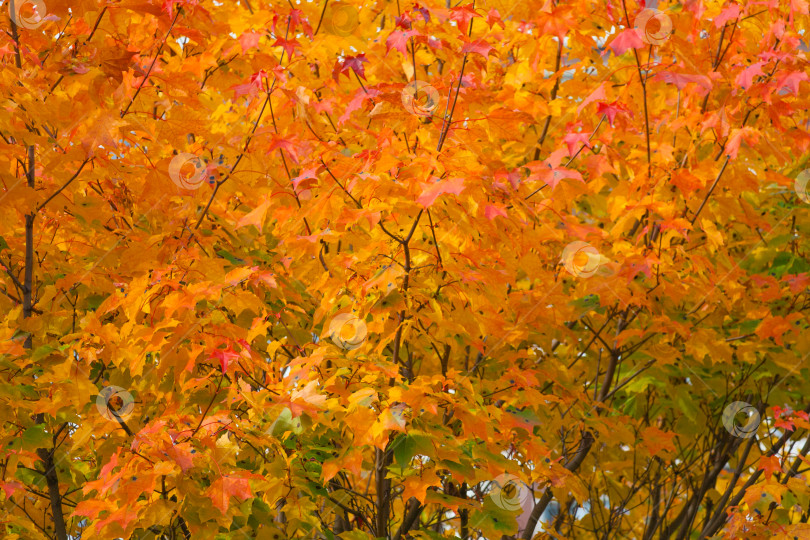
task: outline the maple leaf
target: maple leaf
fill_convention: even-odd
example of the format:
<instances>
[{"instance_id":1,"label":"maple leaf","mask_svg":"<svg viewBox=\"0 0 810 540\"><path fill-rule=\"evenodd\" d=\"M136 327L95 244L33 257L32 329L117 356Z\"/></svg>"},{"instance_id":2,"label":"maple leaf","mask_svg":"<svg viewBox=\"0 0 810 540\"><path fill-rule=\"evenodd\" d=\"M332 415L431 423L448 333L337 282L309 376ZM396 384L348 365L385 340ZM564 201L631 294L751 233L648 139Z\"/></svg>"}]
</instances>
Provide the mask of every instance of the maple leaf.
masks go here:
<instances>
[{"instance_id":1,"label":"maple leaf","mask_svg":"<svg viewBox=\"0 0 810 540\"><path fill-rule=\"evenodd\" d=\"M573 156L576 151L583 147L587 148L589 145L590 133L567 133L562 140L567 146L569 156Z\"/></svg>"},{"instance_id":2,"label":"maple leaf","mask_svg":"<svg viewBox=\"0 0 810 540\"><path fill-rule=\"evenodd\" d=\"M403 31L399 30L395 30L391 32L386 40L387 54L390 50L392 48L396 49L404 55L408 55L408 47L407 49L408 40L413 36L421 35L420 33L414 30L407 30Z\"/></svg>"},{"instance_id":3,"label":"maple leaf","mask_svg":"<svg viewBox=\"0 0 810 540\"><path fill-rule=\"evenodd\" d=\"M504 23L501 18L499 11L493 7L488 11L487 16L487 22L491 29L498 24L504 29L506 28Z\"/></svg>"},{"instance_id":4,"label":"maple leaf","mask_svg":"<svg viewBox=\"0 0 810 540\"><path fill-rule=\"evenodd\" d=\"M464 179L460 177L456 177L445 180L442 180L436 177L431 177L432 183L423 184L423 189L421 194L416 201L425 208L432 206L438 196L447 193L458 195L464 190Z\"/></svg>"},{"instance_id":5,"label":"maple leaf","mask_svg":"<svg viewBox=\"0 0 810 540\"><path fill-rule=\"evenodd\" d=\"M584 108L592 102L601 101L606 99L605 88L605 83L602 83L581 102L577 108L577 114L579 115Z\"/></svg>"},{"instance_id":6,"label":"maple leaf","mask_svg":"<svg viewBox=\"0 0 810 540\"><path fill-rule=\"evenodd\" d=\"M683 90L687 84L693 83L697 84L707 90L711 90L713 85L710 78L704 75L696 75L676 73L667 71L663 71L656 74L653 78L675 85L679 90Z\"/></svg>"},{"instance_id":7,"label":"maple leaf","mask_svg":"<svg viewBox=\"0 0 810 540\"><path fill-rule=\"evenodd\" d=\"M237 221L235 227L236 229L250 225L255 226L258 230L262 230L263 225L266 215L271 203L270 198L266 198L250 212Z\"/></svg>"},{"instance_id":8,"label":"maple leaf","mask_svg":"<svg viewBox=\"0 0 810 540\"><path fill-rule=\"evenodd\" d=\"M316 412L323 407L326 401L327 397L318 392L318 385L317 381L310 381L303 389L293 391L291 397L289 405L294 417L300 416L304 412Z\"/></svg>"},{"instance_id":9,"label":"maple leaf","mask_svg":"<svg viewBox=\"0 0 810 540\"><path fill-rule=\"evenodd\" d=\"M781 472L781 461L779 455L766 456L768 455L764 455L759 458L758 466L757 469L764 471L765 479L769 481L774 472Z\"/></svg>"},{"instance_id":10,"label":"maple leaf","mask_svg":"<svg viewBox=\"0 0 810 540\"><path fill-rule=\"evenodd\" d=\"M284 150L288 156L289 155L295 164L299 164L298 150L300 147L294 139L282 137L281 135L274 133L271 136L271 140L268 149L266 153L270 153L280 148Z\"/></svg>"},{"instance_id":11,"label":"maple leaf","mask_svg":"<svg viewBox=\"0 0 810 540\"><path fill-rule=\"evenodd\" d=\"M311 39L313 36L313 29L300 9L291 9L289 13L290 31L293 32L299 27L303 29L305 34Z\"/></svg>"},{"instance_id":12,"label":"maple leaf","mask_svg":"<svg viewBox=\"0 0 810 540\"><path fill-rule=\"evenodd\" d=\"M617 55L622 55L629 49L639 49L644 48L645 44L639 35L638 31L632 28L628 28L623 31L611 41L608 45Z\"/></svg>"},{"instance_id":13,"label":"maple leaf","mask_svg":"<svg viewBox=\"0 0 810 540\"><path fill-rule=\"evenodd\" d=\"M753 78L756 76L764 76L762 68L767 62L761 61L753 64L742 70L735 79L735 85L745 90L751 87L753 83Z\"/></svg>"},{"instance_id":14,"label":"maple leaf","mask_svg":"<svg viewBox=\"0 0 810 540\"><path fill-rule=\"evenodd\" d=\"M783 276L782 281L788 282L791 293L796 294L806 289L810 283L810 273L805 272L797 275L789 275Z\"/></svg>"},{"instance_id":15,"label":"maple leaf","mask_svg":"<svg viewBox=\"0 0 810 540\"><path fill-rule=\"evenodd\" d=\"M357 76L364 80L365 80L365 73L363 63L368 63L368 61L365 57L365 54L360 54L355 56L347 56L342 60L336 61L332 74L335 81L338 82L338 78L340 74L345 74L348 78L349 76L347 72L350 70L354 71Z\"/></svg>"},{"instance_id":16,"label":"maple leaf","mask_svg":"<svg viewBox=\"0 0 810 540\"><path fill-rule=\"evenodd\" d=\"M541 10L537 15L538 24L543 34L556 36L558 40L563 40L571 28L573 22L565 9L555 9L551 10Z\"/></svg>"},{"instance_id":17,"label":"maple leaf","mask_svg":"<svg viewBox=\"0 0 810 540\"><path fill-rule=\"evenodd\" d=\"M309 179L313 179L317 180L317 175L321 167L320 163L315 165L302 169L297 176L292 179L292 182L295 189L298 189L298 186L305 180Z\"/></svg>"},{"instance_id":18,"label":"maple leaf","mask_svg":"<svg viewBox=\"0 0 810 540\"><path fill-rule=\"evenodd\" d=\"M465 39L465 43L462 47L462 52L467 53L471 52L482 56L486 59L490 53L494 51L494 48L487 43L482 39L472 40L468 41Z\"/></svg>"},{"instance_id":19,"label":"maple leaf","mask_svg":"<svg viewBox=\"0 0 810 540\"><path fill-rule=\"evenodd\" d=\"M342 125L350 118L352 113L360 109L365 102L379 95L379 91L370 88L367 92L360 89L358 89L348 104L338 120L338 125Z\"/></svg>"},{"instance_id":20,"label":"maple leaf","mask_svg":"<svg viewBox=\"0 0 810 540\"><path fill-rule=\"evenodd\" d=\"M741 144L743 140L750 145L756 144L759 138L759 132L755 128L749 127L743 127L745 128L731 130L724 152L732 159L736 158Z\"/></svg>"},{"instance_id":21,"label":"maple leaf","mask_svg":"<svg viewBox=\"0 0 810 540\"><path fill-rule=\"evenodd\" d=\"M782 74L776 82L776 87L780 90L787 88L792 93L797 96L799 95L799 84L803 81L808 81L808 73L801 71L795 71Z\"/></svg>"},{"instance_id":22,"label":"maple leaf","mask_svg":"<svg viewBox=\"0 0 810 540\"><path fill-rule=\"evenodd\" d=\"M671 432L663 431L653 426L648 426L642 433L640 438L645 446L652 456L660 455L663 451L670 452L676 451L676 447L673 441L677 433Z\"/></svg>"},{"instance_id":23,"label":"maple leaf","mask_svg":"<svg viewBox=\"0 0 810 540\"><path fill-rule=\"evenodd\" d=\"M558 160L547 160L543 165L537 166L531 165L532 174L530 177L531 180L538 180L551 187L552 192L562 180L567 178L579 180L584 183L582 176L578 171L551 165L555 161L559 164ZM561 150L565 153L565 148Z\"/></svg>"},{"instance_id":24,"label":"maple leaf","mask_svg":"<svg viewBox=\"0 0 810 540\"><path fill-rule=\"evenodd\" d=\"M217 348L219 349L215 349L211 356L214 358L219 360L221 369L223 373L227 372L232 362L240 356L237 352L230 348L225 349L221 349Z\"/></svg>"},{"instance_id":25,"label":"maple leaf","mask_svg":"<svg viewBox=\"0 0 810 540\"><path fill-rule=\"evenodd\" d=\"M449 18L457 23L462 34L467 34L468 26L473 17L480 17L471 6L466 6L455 7L451 8Z\"/></svg>"},{"instance_id":26,"label":"maple leaf","mask_svg":"<svg viewBox=\"0 0 810 540\"><path fill-rule=\"evenodd\" d=\"M507 171L502 169L495 172L494 175L495 182L493 185L502 189L507 187L502 183L507 180L512 188L513 189L518 189L520 181L520 172L516 170L514 171Z\"/></svg>"},{"instance_id":27,"label":"maple leaf","mask_svg":"<svg viewBox=\"0 0 810 540\"><path fill-rule=\"evenodd\" d=\"M406 11L399 16L395 17L395 28L401 28L407 30L412 28L413 19L408 11Z\"/></svg>"},{"instance_id":28,"label":"maple leaf","mask_svg":"<svg viewBox=\"0 0 810 540\"><path fill-rule=\"evenodd\" d=\"M783 339L784 334L794 328L793 323L801 316L797 312L786 317L778 316L770 316L763 320L755 330L756 335L763 339L773 339L779 346L784 343Z\"/></svg>"},{"instance_id":29,"label":"maple leaf","mask_svg":"<svg viewBox=\"0 0 810 540\"><path fill-rule=\"evenodd\" d=\"M104 114L101 110L95 114L92 114L93 120L84 126L87 130L81 141L82 146L85 150L88 157L97 155L100 147L107 149L118 147L120 140L118 133L119 128L126 123L115 115Z\"/></svg>"},{"instance_id":30,"label":"maple leaf","mask_svg":"<svg viewBox=\"0 0 810 540\"><path fill-rule=\"evenodd\" d=\"M107 76L119 82L123 81L123 73L129 70L132 64L132 60L136 53L131 51L122 51L115 49L105 49L100 53L99 62L99 66L102 72ZM156 68L152 68L154 73ZM145 70L143 74L145 77Z\"/></svg>"},{"instance_id":31,"label":"maple leaf","mask_svg":"<svg viewBox=\"0 0 810 540\"><path fill-rule=\"evenodd\" d=\"M181 468L182 472L185 472L189 470L193 467L193 455L190 443L184 443L182 444L167 444L164 448L164 453Z\"/></svg>"},{"instance_id":32,"label":"maple leaf","mask_svg":"<svg viewBox=\"0 0 810 540\"><path fill-rule=\"evenodd\" d=\"M163 10L167 12L170 17L174 17L174 6L180 5L181 7L194 6L198 5L198 0L163 0Z\"/></svg>"},{"instance_id":33,"label":"maple leaf","mask_svg":"<svg viewBox=\"0 0 810 540\"><path fill-rule=\"evenodd\" d=\"M425 23L430 22L430 11L426 8L418 3L415 3L410 11L412 11L421 15Z\"/></svg>"},{"instance_id":34,"label":"maple leaf","mask_svg":"<svg viewBox=\"0 0 810 540\"><path fill-rule=\"evenodd\" d=\"M243 95L248 95L252 97L257 96L260 91L264 90L263 83L268 74L263 70L261 70L251 76L248 83L231 87L234 91L234 98L237 98Z\"/></svg>"},{"instance_id":35,"label":"maple leaf","mask_svg":"<svg viewBox=\"0 0 810 540\"><path fill-rule=\"evenodd\" d=\"M421 475L408 477L404 480L402 495L405 500L409 500L412 496L421 503L419 504L424 504L426 499L428 489L432 487L439 487L442 481L434 474L426 473Z\"/></svg>"},{"instance_id":36,"label":"maple leaf","mask_svg":"<svg viewBox=\"0 0 810 540\"><path fill-rule=\"evenodd\" d=\"M15 481L11 481L9 482L0 482L0 489L5 493L6 497L10 497L17 491L25 487L20 483Z\"/></svg>"},{"instance_id":37,"label":"maple leaf","mask_svg":"<svg viewBox=\"0 0 810 540\"><path fill-rule=\"evenodd\" d=\"M258 48L260 41L263 35L254 31L250 31L242 34L239 38L239 42L243 53L247 51L252 48Z\"/></svg>"},{"instance_id":38,"label":"maple leaf","mask_svg":"<svg viewBox=\"0 0 810 540\"><path fill-rule=\"evenodd\" d=\"M248 479L239 477L235 475L224 475L217 478L206 491L206 496L210 498L214 506L220 510L223 515L227 514L231 497L235 497L240 500L245 500L251 497L253 493L250 487Z\"/></svg>"},{"instance_id":39,"label":"maple leaf","mask_svg":"<svg viewBox=\"0 0 810 540\"><path fill-rule=\"evenodd\" d=\"M623 104L616 101L610 103L600 102L597 107L597 114L606 116L611 126L613 126L615 118L618 114L627 114L632 116L632 112Z\"/></svg>"},{"instance_id":40,"label":"maple leaf","mask_svg":"<svg viewBox=\"0 0 810 540\"><path fill-rule=\"evenodd\" d=\"M695 191L703 189L705 186L705 182L684 168L685 169L679 169L673 172L671 179L672 183L679 188L686 198L689 196Z\"/></svg>"},{"instance_id":41,"label":"maple leaf","mask_svg":"<svg viewBox=\"0 0 810 540\"><path fill-rule=\"evenodd\" d=\"M294 55L295 49L301 47L301 44L297 40L293 39L288 40L280 37L278 37L272 45L273 47L277 46L281 46L288 56L288 57L292 57Z\"/></svg>"},{"instance_id":42,"label":"maple leaf","mask_svg":"<svg viewBox=\"0 0 810 540\"><path fill-rule=\"evenodd\" d=\"M507 217L507 213L504 207L497 205L487 205L485 208L485 217L490 220L492 220L498 216Z\"/></svg>"},{"instance_id":43,"label":"maple leaf","mask_svg":"<svg viewBox=\"0 0 810 540\"><path fill-rule=\"evenodd\" d=\"M725 25L730 21L739 18L740 12L740 6L736 4L732 4L727 7L723 9L719 15L714 19L714 24L717 29Z\"/></svg>"}]
</instances>

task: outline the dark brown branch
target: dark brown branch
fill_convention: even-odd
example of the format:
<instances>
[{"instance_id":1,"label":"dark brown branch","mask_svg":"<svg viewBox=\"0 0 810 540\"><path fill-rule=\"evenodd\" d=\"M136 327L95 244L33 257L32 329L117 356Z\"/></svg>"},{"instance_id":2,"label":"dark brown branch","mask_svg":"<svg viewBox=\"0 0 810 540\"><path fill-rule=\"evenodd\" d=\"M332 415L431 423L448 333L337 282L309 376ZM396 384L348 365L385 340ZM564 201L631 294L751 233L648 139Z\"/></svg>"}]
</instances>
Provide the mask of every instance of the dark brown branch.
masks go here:
<instances>
[{"instance_id":1,"label":"dark brown branch","mask_svg":"<svg viewBox=\"0 0 810 540\"><path fill-rule=\"evenodd\" d=\"M327 172L337 184L349 197L356 205L359 210L363 208L362 204L356 199L352 195L340 182L334 175L329 168L322 159L320 159L321 163L325 168Z\"/></svg>"},{"instance_id":2,"label":"dark brown branch","mask_svg":"<svg viewBox=\"0 0 810 540\"><path fill-rule=\"evenodd\" d=\"M163 47L167 41L176 22L182 12L182 7L180 7L177 12L165 36L161 41L157 52L144 77L141 81L136 91L124 110L121 112L120 117L123 118L127 113L134 102L146 81L149 77L153 68L159 57Z\"/></svg>"},{"instance_id":3,"label":"dark brown branch","mask_svg":"<svg viewBox=\"0 0 810 540\"><path fill-rule=\"evenodd\" d=\"M719 182L730 160L730 156L727 157L724 163L715 180L700 205L692 219L690 220L690 224L694 224L699 214L702 210Z\"/></svg>"},{"instance_id":4,"label":"dark brown branch","mask_svg":"<svg viewBox=\"0 0 810 540\"><path fill-rule=\"evenodd\" d=\"M82 163L74 175L64 184L58 189L46 200L36 208L35 213L39 212L43 208L53 199L57 196L75 180L79 176L85 165L93 158L86 158Z\"/></svg>"}]
</instances>

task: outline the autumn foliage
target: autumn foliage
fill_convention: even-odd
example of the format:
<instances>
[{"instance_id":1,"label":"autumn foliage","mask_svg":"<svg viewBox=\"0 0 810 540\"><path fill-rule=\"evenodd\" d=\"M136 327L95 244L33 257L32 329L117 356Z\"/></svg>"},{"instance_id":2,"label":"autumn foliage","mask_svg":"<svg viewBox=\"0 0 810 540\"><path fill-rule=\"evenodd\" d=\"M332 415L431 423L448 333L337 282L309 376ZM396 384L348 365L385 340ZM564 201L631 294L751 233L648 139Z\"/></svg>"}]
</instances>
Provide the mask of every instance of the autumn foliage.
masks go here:
<instances>
[{"instance_id":1,"label":"autumn foliage","mask_svg":"<svg viewBox=\"0 0 810 540\"><path fill-rule=\"evenodd\" d=\"M430 539L573 538L598 539L810 538L810 451L809 217L810 97L807 0L666 2L645 5L634 0L318 1L244 0L5 0L0 47L0 517L3 539Z\"/></svg>"}]
</instances>

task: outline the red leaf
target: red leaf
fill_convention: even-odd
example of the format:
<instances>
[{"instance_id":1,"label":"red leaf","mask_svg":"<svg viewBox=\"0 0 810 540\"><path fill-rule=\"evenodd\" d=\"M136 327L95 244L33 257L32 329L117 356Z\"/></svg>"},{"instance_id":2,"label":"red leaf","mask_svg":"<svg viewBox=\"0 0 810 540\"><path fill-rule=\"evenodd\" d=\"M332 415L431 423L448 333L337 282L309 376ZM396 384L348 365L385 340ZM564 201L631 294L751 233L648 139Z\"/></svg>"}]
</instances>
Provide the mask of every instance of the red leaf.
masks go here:
<instances>
[{"instance_id":1,"label":"red leaf","mask_svg":"<svg viewBox=\"0 0 810 540\"><path fill-rule=\"evenodd\" d=\"M346 57L344 64L345 68L350 68L361 78L365 81L364 69L363 62L368 62L364 54L362 54L352 57Z\"/></svg>"},{"instance_id":2,"label":"red leaf","mask_svg":"<svg viewBox=\"0 0 810 540\"><path fill-rule=\"evenodd\" d=\"M520 181L520 174L517 170L509 172L503 169L494 172L494 177L496 181L493 185L496 187L503 189L507 189L503 181L508 181L513 189L517 189Z\"/></svg>"},{"instance_id":3,"label":"red leaf","mask_svg":"<svg viewBox=\"0 0 810 540\"><path fill-rule=\"evenodd\" d=\"M758 140L759 133L756 129L749 127L744 127L744 128L732 130L725 147L725 153L732 159L736 159L742 140L743 140L750 145L754 145Z\"/></svg>"},{"instance_id":4,"label":"red leaf","mask_svg":"<svg viewBox=\"0 0 810 540\"><path fill-rule=\"evenodd\" d=\"M362 89L358 89L354 96L348 104L342 115L338 118L338 125L342 125L345 121L349 119L352 113L360 108L365 101L378 95L380 92L374 89L370 89L366 93Z\"/></svg>"},{"instance_id":5,"label":"red leaf","mask_svg":"<svg viewBox=\"0 0 810 540\"><path fill-rule=\"evenodd\" d=\"M288 40L279 37L271 46L281 46L290 58L294 55L294 51L296 47L300 47L300 43L295 40L296 39Z\"/></svg>"},{"instance_id":6,"label":"red leaf","mask_svg":"<svg viewBox=\"0 0 810 540\"><path fill-rule=\"evenodd\" d=\"M271 143L266 153L269 153L279 148L283 149L297 165L299 161L297 148L293 140L283 138L279 135L273 134L271 137Z\"/></svg>"},{"instance_id":7,"label":"red leaf","mask_svg":"<svg viewBox=\"0 0 810 540\"><path fill-rule=\"evenodd\" d=\"M321 165L316 165L304 169L295 177L291 180L295 189L297 189L300 183L307 179L317 179L317 174Z\"/></svg>"},{"instance_id":8,"label":"red leaf","mask_svg":"<svg viewBox=\"0 0 810 540\"><path fill-rule=\"evenodd\" d=\"M466 34L467 32L469 21L474 17L480 17L470 6L459 7L451 8L451 13L449 18L454 21L456 21L462 33Z\"/></svg>"},{"instance_id":9,"label":"red leaf","mask_svg":"<svg viewBox=\"0 0 810 540\"><path fill-rule=\"evenodd\" d=\"M753 82L753 77L765 75L764 74L761 67L765 65L765 62L757 62L746 68L738 74L735 80L736 85L746 90L752 86Z\"/></svg>"},{"instance_id":10,"label":"red leaf","mask_svg":"<svg viewBox=\"0 0 810 540\"><path fill-rule=\"evenodd\" d=\"M695 75L676 73L664 71L655 75L654 78L669 83L674 84L681 91L688 83L696 83L707 90L711 90L712 86L711 78L703 75Z\"/></svg>"},{"instance_id":11,"label":"red leaf","mask_svg":"<svg viewBox=\"0 0 810 540\"><path fill-rule=\"evenodd\" d=\"M536 178L544 182L551 187L552 191L563 179L569 178L578 180L584 183L584 180L578 171L562 168L563 167L547 168L544 167L536 173ZM535 175L533 174L533 179L534 179Z\"/></svg>"},{"instance_id":12,"label":"red leaf","mask_svg":"<svg viewBox=\"0 0 810 540\"><path fill-rule=\"evenodd\" d=\"M589 104L596 101L604 100L606 99L605 88L605 83L602 83L587 97L580 104L577 109L578 116L584 108Z\"/></svg>"},{"instance_id":13,"label":"red leaf","mask_svg":"<svg viewBox=\"0 0 810 540\"><path fill-rule=\"evenodd\" d=\"M806 72L796 71L783 74L777 81L777 89L781 91L782 89L787 88L794 94L797 96L799 95L799 83L802 81L808 81L808 76Z\"/></svg>"},{"instance_id":14,"label":"red leaf","mask_svg":"<svg viewBox=\"0 0 810 540\"><path fill-rule=\"evenodd\" d=\"M781 280L787 282L792 293L796 294L806 289L810 283L810 274L806 273L795 275L786 275Z\"/></svg>"},{"instance_id":15,"label":"red leaf","mask_svg":"<svg viewBox=\"0 0 810 540\"><path fill-rule=\"evenodd\" d=\"M602 102L598 104L597 110L597 114L606 116L611 126L613 126L614 118L620 113L624 114L630 111L622 104L617 101L610 103Z\"/></svg>"},{"instance_id":16,"label":"red leaf","mask_svg":"<svg viewBox=\"0 0 810 540\"><path fill-rule=\"evenodd\" d=\"M502 20L500 14L496 8L491 8L487 15L487 22L491 29L495 25L500 24L503 29L505 29L505 25Z\"/></svg>"},{"instance_id":17,"label":"red leaf","mask_svg":"<svg viewBox=\"0 0 810 540\"><path fill-rule=\"evenodd\" d=\"M290 12L290 31L294 32L297 27L301 26L304 31L311 39L313 36L313 32L312 28L306 19L303 15L303 11L296 9L292 9Z\"/></svg>"},{"instance_id":18,"label":"red leaf","mask_svg":"<svg viewBox=\"0 0 810 540\"><path fill-rule=\"evenodd\" d=\"M14 492L25 487L21 483L14 481L8 482L0 482L0 489L2 489L5 494L7 499L14 494Z\"/></svg>"},{"instance_id":19,"label":"red leaf","mask_svg":"<svg viewBox=\"0 0 810 540\"><path fill-rule=\"evenodd\" d=\"M466 42L466 39L461 52L466 53L470 52L481 55L485 58L488 58L489 53L495 49L487 43L481 39L477 39L472 41Z\"/></svg>"},{"instance_id":20,"label":"red leaf","mask_svg":"<svg viewBox=\"0 0 810 540\"><path fill-rule=\"evenodd\" d=\"M256 32L250 31L252 32L246 32L241 35L238 40L241 46L243 53L252 48L257 47L262 36L262 34Z\"/></svg>"},{"instance_id":21,"label":"red leaf","mask_svg":"<svg viewBox=\"0 0 810 540\"><path fill-rule=\"evenodd\" d=\"M212 357L218 359L220 362L221 368L223 373L228 371L229 366L234 359L239 357L239 354L229 347L228 349L215 349L213 353L212 352Z\"/></svg>"},{"instance_id":22,"label":"red leaf","mask_svg":"<svg viewBox=\"0 0 810 540\"><path fill-rule=\"evenodd\" d=\"M432 206L438 196L445 193L452 193L458 195L464 188L464 179L459 177L453 178L447 180L438 180L436 177L431 177L439 181L432 184L423 184L424 188L420 196L418 197L417 202L425 208Z\"/></svg>"},{"instance_id":23,"label":"red leaf","mask_svg":"<svg viewBox=\"0 0 810 540\"><path fill-rule=\"evenodd\" d=\"M396 49L404 55L408 54L407 44L410 37L417 35L419 35L419 32L412 30L400 31L402 30L393 30L386 40L387 54L390 50L392 48Z\"/></svg>"},{"instance_id":24,"label":"red leaf","mask_svg":"<svg viewBox=\"0 0 810 540\"><path fill-rule=\"evenodd\" d=\"M332 73L334 81L338 82L339 74L344 74L348 77L351 77L347 72L351 69L361 78L365 81L365 78L363 62L368 62L364 54L361 54L356 56L347 56L343 61L337 60Z\"/></svg>"},{"instance_id":25,"label":"red leaf","mask_svg":"<svg viewBox=\"0 0 810 540\"><path fill-rule=\"evenodd\" d=\"M614 52L615 54L619 55L623 54L629 49L637 49L644 48L645 44L635 29L631 28L625 30L612 40L609 46Z\"/></svg>"},{"instance_id":26,"label":"red leaf","mask_svg":"<svg viewBox=\"0 0 810 540\"><path fill-rule=\"evenodd\" d=\"M714 19L714 23L716 28L720 28L725 25L728 21L739 18L740 12L740 8L738 4L733 4L721 11L721 13Z\"/></svg>"},{"instance_id":27,"label":"red leaf","mask_svg":"<svg viewBox=\"0 0 810 540\"><path fill-rule=\"evenodd\" d=\"M507 217L506 210L502 206L498 205L487 205L485 209L485 217L490 220L492 220L498 216Z\"/></svg>"},{"instance_id":28,"label":"red leaf","mask_svg":"<svg viewBox=\"0 0 810 540\"><path fill-rule=\"evenodd\" d=\"M569 133L564 136L562 140L567 146L569 156L573 156L575 152L580 150L583 147L589 147L589 138L592 133Z\"/></svg>"}]
</instances>

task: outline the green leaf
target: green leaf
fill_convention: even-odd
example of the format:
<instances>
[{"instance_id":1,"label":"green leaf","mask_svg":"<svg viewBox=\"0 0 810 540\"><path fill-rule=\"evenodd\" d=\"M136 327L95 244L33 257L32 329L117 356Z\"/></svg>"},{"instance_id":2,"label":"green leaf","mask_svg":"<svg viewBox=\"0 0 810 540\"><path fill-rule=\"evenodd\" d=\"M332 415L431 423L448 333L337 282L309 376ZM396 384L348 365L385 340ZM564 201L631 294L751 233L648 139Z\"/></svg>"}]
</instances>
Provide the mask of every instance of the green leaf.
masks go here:
<instances>
[{"instance_id":1,"label":"green leaf","mask_svg":"<svg viewBox=\"0 0 810 540\"><path fill-rule=\"evenodd\" d=\"M44 426L40 425L35 425L26 429L22 436L23 448L27 450L35 450L44 447L49 443L50 435L45 430Z\"/></svg>"},{"instance_id":2,"label":"green leaf","mask_svg":"<svg viewBox=\"0 0 810 540\"><path fill-rule=\"evenodd\" d=\"M32 353L31 360L35 363L49 355L51 353L57 350L53 347L49 345L44 345L38 348Z\"/></svg>"},{"instance_id":3,"label":"green leaf","mask_svg":"<svg viewBox=\"0 0 810 540\"><path fill-rule=\"evenodd\" d=\"M98 309L98 308L107 297L107 295L91 295L86 298L86 302L89 309L94 310Z\"/></svg>"},{"instance_id":4,"label":"green leaf","mask_svg":"<svg viewBox=\"0 0 810 540\"><path fill-rule=\"evenodd\" d=\"M697 416L698 410L694 400L689 393L687 388L682 386L678 390L675 397L675 401L679 408L690 420L694 421ZM700 381L696 381L697 384L701 384Z\"/></svg>"}]
</instances>

